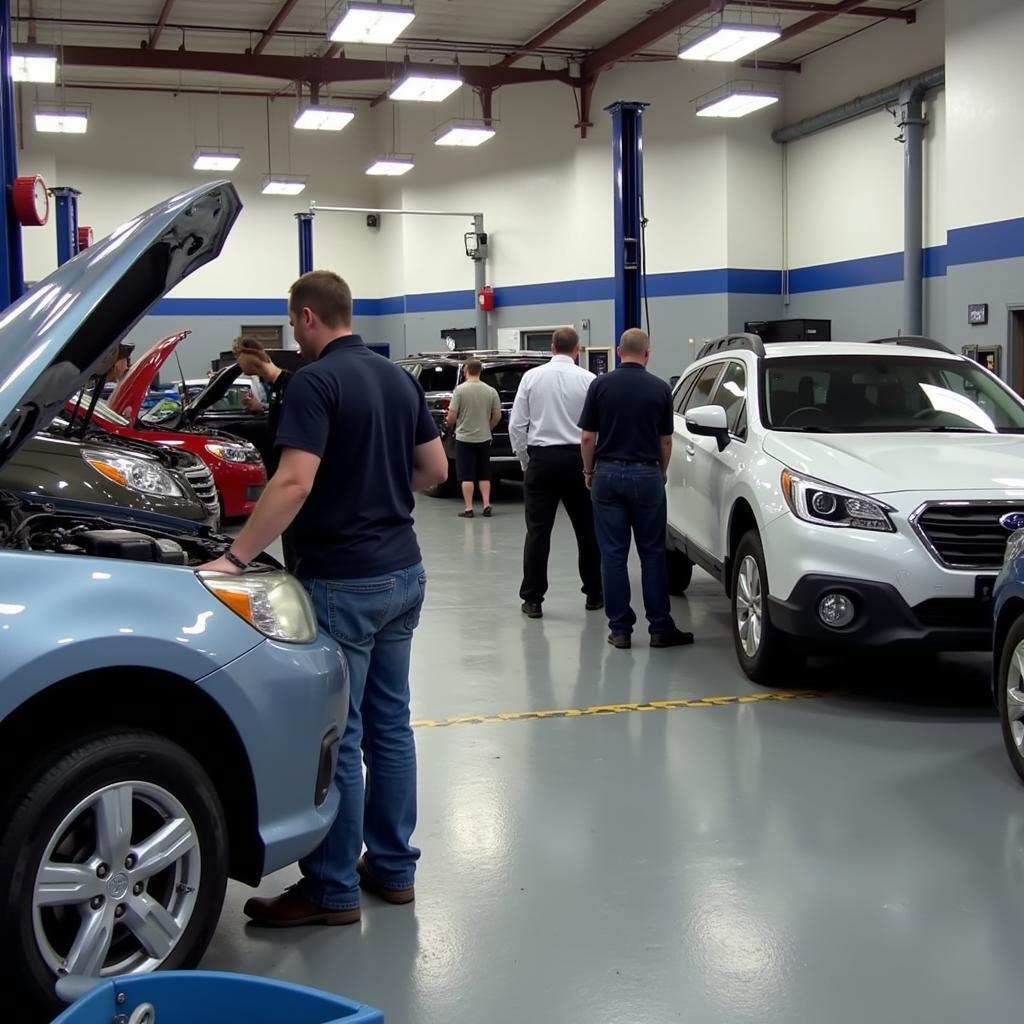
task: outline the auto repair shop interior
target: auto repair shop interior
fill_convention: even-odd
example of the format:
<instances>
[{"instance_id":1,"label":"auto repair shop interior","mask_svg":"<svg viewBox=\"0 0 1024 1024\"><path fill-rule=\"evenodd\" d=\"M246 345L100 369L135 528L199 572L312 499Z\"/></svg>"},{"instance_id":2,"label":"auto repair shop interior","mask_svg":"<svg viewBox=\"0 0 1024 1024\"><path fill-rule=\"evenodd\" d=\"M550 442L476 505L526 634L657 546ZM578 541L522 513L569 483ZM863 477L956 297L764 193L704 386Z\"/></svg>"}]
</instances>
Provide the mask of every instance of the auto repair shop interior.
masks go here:
<instances>
[{"instance_id":1,"label":"auto repair shop interior","mask_svg":"<svg viewBox=\"0 0 1024 1024\"><path fill-rule=\"evenodd\" d=\"M267 995L252 1004L148 994L158 1020L214 1020L260 1023L385 1020L391 1024L828 1022L1001 1020L1018 1013L1023 982L1015 951L1024 898L1024 224L1020 0L0 0L0 169L3 179L0 351L0 975L5 1021L128 1021L152 981L181 970L180 992L216 971L264 980ZM330 826L340 797L331 780L348 706L342 650L322 633L278 541L238 580L194 570L226 551L265 491L275 457L261 386L235 363L235 338L258 339L280 366L305 374L289 320L289 286L311 269L335 270L352 286L355 333L419 381L450 458L449 480L417 495L414 518L429 584L411 655L411 717L418 759L416 902L394 906L364 880L360 920L350 927L256 928L242 910L249 898L281 894ZM639 327L651 337L649 371L673 389L665 554L673 618L694 645L652 648L642 615L629 650L612 646L603 610L583 607L574 532L564 508L555 521L542 617L523 606L524 472L508 431L524 375L548 364L555 330L575 329L582 368L616 374L621 333ZM459 519L453 437L444 421L474 356L503 405L492 443L493 514ZM332 997L331 1012L288 1010L286 982ZM634 548L628 568L639 613L641 565Z\"/></svg>"}]
</instances>

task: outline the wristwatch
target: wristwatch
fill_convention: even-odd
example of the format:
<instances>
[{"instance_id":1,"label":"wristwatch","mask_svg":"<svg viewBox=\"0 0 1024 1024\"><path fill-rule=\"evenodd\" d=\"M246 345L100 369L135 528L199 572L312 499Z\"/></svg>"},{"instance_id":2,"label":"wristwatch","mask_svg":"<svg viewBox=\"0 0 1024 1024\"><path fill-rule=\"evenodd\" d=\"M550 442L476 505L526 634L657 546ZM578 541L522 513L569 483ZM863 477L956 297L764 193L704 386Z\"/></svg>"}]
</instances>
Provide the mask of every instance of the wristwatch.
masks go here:
<instances>
[{"instance_id":1,"label":"wristwatch","mask_svg":"<svg viewBox=\"0 0 1024 1024\"><path fill-rule=\"evenodd\" d=\"M246 570L248 568L248 564L244 562L235 555L229 550L222 556L232 565L242 571Z\"/></svg>"}]
</instances>

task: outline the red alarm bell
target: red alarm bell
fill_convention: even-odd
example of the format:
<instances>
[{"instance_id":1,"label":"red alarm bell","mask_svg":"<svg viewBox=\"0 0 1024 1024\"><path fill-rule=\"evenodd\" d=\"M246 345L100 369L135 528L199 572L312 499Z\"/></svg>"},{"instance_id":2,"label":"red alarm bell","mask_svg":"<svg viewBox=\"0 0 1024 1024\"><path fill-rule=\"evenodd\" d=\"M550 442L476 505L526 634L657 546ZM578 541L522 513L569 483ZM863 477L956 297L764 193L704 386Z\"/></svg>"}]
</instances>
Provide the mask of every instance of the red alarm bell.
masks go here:
<instances>
[{"instance_id":1,"label":"red alarm bell","mask_svg":"<svg viewBox=\"0 0 1024 1024\"><path fill-rule=\"evenodd\" d=\"M79 251L83 251L93 244L94 238L93 229L89 226L80 226L78 229L78 245Z\"/></svg>"},{"instance_id":2,"label":"red alarm bell","mask_svg":"<svg viewBox=\"0 0 1024 1024\"><path fill-rule=\"evenodd\" d=\"M490 311L495 308L495 294L493 288L489 286L486 286L478 292L478 306L481 310Z\"/></svg>"}]
</instances>

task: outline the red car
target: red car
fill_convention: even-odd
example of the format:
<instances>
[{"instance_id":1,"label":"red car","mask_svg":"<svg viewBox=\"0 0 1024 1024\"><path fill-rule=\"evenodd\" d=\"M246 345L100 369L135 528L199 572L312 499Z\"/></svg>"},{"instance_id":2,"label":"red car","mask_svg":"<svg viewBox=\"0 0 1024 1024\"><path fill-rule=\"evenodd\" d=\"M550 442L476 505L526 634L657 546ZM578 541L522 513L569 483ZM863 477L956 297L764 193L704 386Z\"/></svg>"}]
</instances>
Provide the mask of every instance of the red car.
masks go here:
<instances>
[{"instance_id":1,"label":"red car","mask_svg":"<svg viewBox=\"0 0 1024 1024\"><path fill-rule=\"evenodd\" d=\"M249 442L230 434L194 427L193 422L202 411L221 397L211 387L191 401L168 410L160 405L143 412L143 403L162 366L190 332L181 331L163 339L137 361L112 394L108 403L99 402L93 414L93 422L114 434L137 438L168 447L184 449L200 457L212 470L224 518L244 517L251 513L267 482L266 470L258 450ZM81 406L88 408L88 398Z\"/></svg>"}]
</instances>

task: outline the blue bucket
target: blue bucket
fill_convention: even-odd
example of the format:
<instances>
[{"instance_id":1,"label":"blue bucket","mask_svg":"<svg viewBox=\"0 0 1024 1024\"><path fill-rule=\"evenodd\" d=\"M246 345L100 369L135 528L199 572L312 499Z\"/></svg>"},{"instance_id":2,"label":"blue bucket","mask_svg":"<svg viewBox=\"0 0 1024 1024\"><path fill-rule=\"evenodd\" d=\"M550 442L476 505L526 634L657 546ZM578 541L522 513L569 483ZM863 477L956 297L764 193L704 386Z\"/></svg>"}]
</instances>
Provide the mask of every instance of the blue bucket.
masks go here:
<instances>
[{"instance_id":1,"label":"blue bucket","mask_svg":"<svg viewBox=\"0 0 1024 1024\"><path fill-rule=\"evenodd\" d=\"M148 1024L384 1024L383 1013L368 1006L353 1003L340 997L286 983L241 975L206 972L167 972L137 977L117 978L98 985L55 1020L52 1024L110 1024L117 1017L133 1024L132 1015L148 1004L154 1010Z\"/></svg>"}]
</instances>

